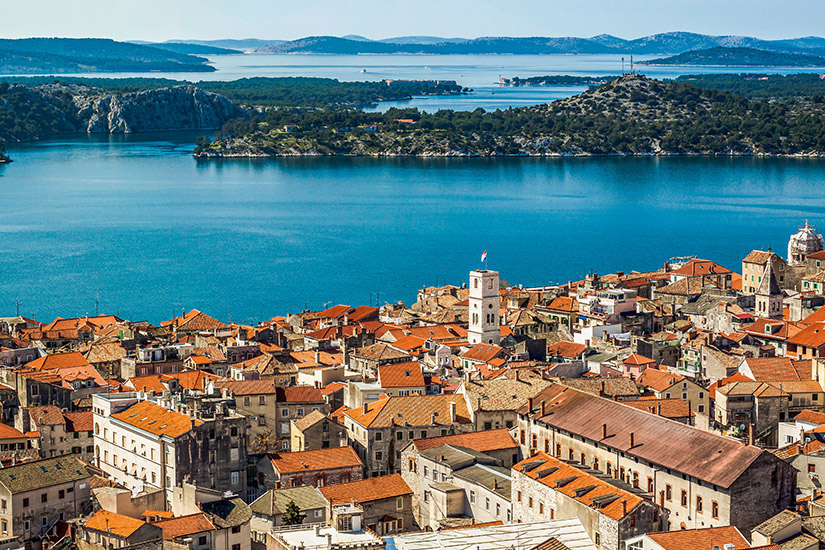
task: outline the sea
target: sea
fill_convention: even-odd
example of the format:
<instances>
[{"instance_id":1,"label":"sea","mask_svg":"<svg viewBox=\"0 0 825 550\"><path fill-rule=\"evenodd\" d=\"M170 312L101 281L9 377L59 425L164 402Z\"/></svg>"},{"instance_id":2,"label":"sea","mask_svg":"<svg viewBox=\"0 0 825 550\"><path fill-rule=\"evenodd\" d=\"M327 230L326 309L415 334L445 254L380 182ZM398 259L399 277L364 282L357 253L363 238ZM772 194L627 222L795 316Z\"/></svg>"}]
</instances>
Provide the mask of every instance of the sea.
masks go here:
<instances>
[{"instance_id":1,"label":"sea","mask_svg":"<svg viewBox=\"0 0 825 550\"><path fill-rule=\"evenodd\" d=\"M825 226L824 161L812 159L690 158L413 159L331 158L201 161L191 157L195 135L178 133L64 138L8 147L15 162L0 166L0 317L19 313L42 321L101 312L157 323L195 307L226 321L252 323L278 315L339 304L414 303L417 289L432 285L463 283L486 249L489 269L497 269L508 283L532 286L565 283L591 273L656 269L671 257L698 255L738 271L743 257L755 247L784 253L790 235L807 220ZM539 104L582 91L577 87L498 87L496 79L551 74L603 75L621 72L621 56L272 56L219 56L213 59L218 71L193 78L233 79L248 76L320 76L351 80L395 78L455 80L475 92L462 96L414 99L392 105L434 109L493 109ZM657 78L718 69L650 68L642 71ZM151 73L155 76L193 79L192 75ZM757 72L786 73L792 69L769 68Z\"/></svg>"}]
</instances>

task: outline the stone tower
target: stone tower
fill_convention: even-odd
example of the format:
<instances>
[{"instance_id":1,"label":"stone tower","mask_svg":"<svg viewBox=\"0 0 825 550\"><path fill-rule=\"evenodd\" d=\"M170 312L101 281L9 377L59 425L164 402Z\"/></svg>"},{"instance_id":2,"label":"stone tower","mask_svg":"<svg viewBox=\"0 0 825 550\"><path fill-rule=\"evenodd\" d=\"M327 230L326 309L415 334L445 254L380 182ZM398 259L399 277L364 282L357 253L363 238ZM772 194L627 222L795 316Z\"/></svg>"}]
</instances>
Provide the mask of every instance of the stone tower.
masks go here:
<instances>
[{"instance_id":1,"label":"stone tower","mask_svg":"<svg viewBox=\"0 0 825 550\"><path fill-rule=\"evenodd\" d=\"M804 227L799 228L798 232L791 236L788 245L788 265L793 266L805 266L807 255L823 250L825 243L823 236L818 233L814 227L810 226L806 219Z\"/></svg>"},{"instance_id":2,"label":"stone tower","mask_svg":"<svg viewBox=\"0 0 825 550\"><path fill-rule=\"evenodd\" d=\"M497 271L482 270L470 271L469 304L469 323L468 340L471 345L482 343L499 345L500 341L499 315L500 311L499 275Z\"/></svg>"},{"instance_id":3,"label":"stone tower","mask_svg":"<svg viewBox=\"0 0 825 550\"><path fill-rule=\"evenodd\" d=\"M767 318L782 319L783 315L783 300L784 296L777 277L772 266L772 261L768 260L766 264L765 270L755 293L755 312L757 316Z\"/></svg>"}]
</instances>

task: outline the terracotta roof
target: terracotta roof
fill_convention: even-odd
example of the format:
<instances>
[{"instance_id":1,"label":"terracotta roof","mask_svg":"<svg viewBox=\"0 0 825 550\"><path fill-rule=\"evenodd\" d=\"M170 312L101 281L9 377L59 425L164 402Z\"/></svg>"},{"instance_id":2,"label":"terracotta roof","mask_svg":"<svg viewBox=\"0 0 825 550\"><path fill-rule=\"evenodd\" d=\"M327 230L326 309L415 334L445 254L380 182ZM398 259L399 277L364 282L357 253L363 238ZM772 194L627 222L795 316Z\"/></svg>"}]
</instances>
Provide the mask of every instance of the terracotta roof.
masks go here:
<instances>
[{"instance_id":1,"label":"terracotta roof","mask_svg":"<svg viewBox=\"0 0 825 550\"><path fill-rule=\"evenodd\" d=\"M404 480L400 474L387 475L369 478L362 480L345 483L323 487L319 489L324 497L332 504L352 502L363 503L370 502L412 494L413 492Z\"/></svg>"},{"instance_id":2,"label":"terracotta roof","mask_svg":"<svg viewBox=\"0 0 825 550\"><path fill-rule=\"evenodd\" d=\"M165 435L174 438L189 432L191 428L191 418L184 414L170 410L149 401L141 401L120 412L110 415L114 418L155 435ZM204 423L199 420L194 420L196 426Z\"/></svg>"},{"instance_id":3,"label":"terracotta roof","mask_svg":"<svg viewBox=\"0 0 825 550\"><path fill-rule=\"evenodd\" d=\"M215 319L196 309L193 309L182 317L177 317L169 321L162 322L161 326L175 326L180 331L207 331L221 329L228 329L229 327L223 323Z\"/></svg>"},{"instance_id":4,"label":"terracotta roof","mask_svg":"<svg viewBox=\"0 0 825 550\"><path fill-rule=\"evenodd\" d=\"M805 442L803 449L801 441L797 441L773 451L774 454L779 458L785 460L796 456L802 452L807 454L824 449L825 447L825 443L816 439L811 439Z\"/></svg>"},{"instance_id":5,"label":"terracotta roof","mask_svg":"<svg viewBox=\"0 0 825 550\"><path fill-rule=\"evenodd\" d=\"M823 251L812 252L814 253L807 254L806 258L813 259L817 259L821 260L825 259L825 250L821 250Z\"/></svg>"},{"instance_id":6,"label":"terracotta roof","mask_svg":"<svg viewBox=\"0 0 825 550\"><path fill-rule=\"evenodd\" d=\"M62 413L66 420L66 431L70 433L75 432L92 432L94 423L92 411L78 411Z\"/></svg>"},{"instance_id":7,"label":"terracotta roof","mask_svg":"<svg viewBox=\"0 0 825 550\"><path fill-rule=\"evenodd\" d=\"M227 389L230 393L237 396L269 394L275 394L279 387L274 379L260 379L256 380L224 380L216 381L214 385L215 389Z\"/></svg>"},{"instance_id":8,"label":"terracotta roof","mask_svg":"<svg viewBox=\"0 0 825 550\"><path fill-rule=\"evenodd\" d=\"M344 305L337 305L316 313L316 317L331 319L336 319L353 310L352 306Z\"/></svg>"},{"instance_id":9,"label":"terracotta roof","mask_svg":"<svg viewBox=\"0 0 825 550\"><path fill-rule=\"evenodd\" d=\"M742 361L749 367L755 381L789 381L812 380L812 362L809 360L795 360L785 357L766 357L764 358L746 358Z\"/></svg>"},{"instance_id":10,"label":"terracotta roof","mask_svg":"<svg viewBox=\"0 0 825 550\"><path fill-rule=\"evenodd\" d=\"M141 527L146 524L144 521L127 516L100 509L84 523L84 528L106 533L110 533L117 537L128 538Z\"/></svg>"},{"instance_id":11,"label":"terracotta roof","mask_svg":"<svg viewBox=\"0 0 825 550\"><path fill-rule=\"evenodd\" d=\"M637 365L639 366L644 365L648 365L655 362L654 360L639 354L634 353L624 359L623 363L627 365Z\"/></svg>"},{"instance_id":12,"label":"terracotta roof","mask_svg":"<svg viewBox=\"0 0 825 550\"><path fill-rule=\"evenodd\" d=\"M506 427L501 429L473 432L428 438L414 440L413 444L417 450L422 451L439 446L446 445L468 448L482 453L497 450L518 448L518 445Z\"/></svg>"},{"instance_id":13,"label":"terracotta roof","mask_svg":"<svg viewBox=\"0 0 825 550\"><path fill-rule=\"evenodd\" d=\"M355 451L350 447L341 447L268 455L274 469L281 474L303 472L363 466L362 462Z\"/></svg>"},{"instance_id":14,"label":"terracotta roof","mask_svg":"<svg viewBox=\"0 0 825 550\"><path fill-rule=\"evenodd\" d=\"M679 275L684 275L690 277L696 277L706 275L727 274L732 273L732 271L712 261L694 258L682 267L676 270L673 270L671 273Z\"/></svg>"},{"instance_id":15,"label":"terracotta roof","mask_svg":"<svg viewBox=\"0 0 825 550\"><path fill-rule=\"evenodd\" d=\"M547 350L548 356L552 357L554 356L563 357L571 359L579 358L586 349L586 345L567 341L561 341L548 345Z\"/></svg>"},{"instance_id":16,"label":"terracotta roof","mask_svg":"<svg viewBox=\"0 0 825 550\"><path fill-rule=\"evenodd\" d=\"M323 395L330 395L341 389L346 387L347 384L343 382L333 382L328 384L322 388L320 390Z\"/></svg>"},{"instance_id":17,"label":"terracotta roof","mask_svg":"<svg viewBox=\"0 0 825 550\"><path fill-rule=\"evenodd\" d=\"M780 397L787 396L787 393L765 382L734 382L718 388L715 393L727 396L744 396L751 395L764 398L773 397Z\"/></svg>"},{"instance_id":18,"label":"terracotta roof","mask_svg":"<svg viewBox=\"0 0 825 550\"><path fill-rule=\"evenodd\" d=\"M47 355L30 362L25 365L33 370L45 370L60 369L68 367L74 367L91 366L84 356L78 352L55 354Z\"/></svg>"},{"instance_id":19,"label":"terracotta roof","mask_svg":"<svg viewBox=\"0 0 825 550\"><path fill-rule=\"evenodd\" d=\"M765 265L770 257L775 257L779 258L778 255L770 251L757 250L753 250L743 259L743 263L750 263L760 265Z\"/></svg>"},{"instance_id":20,"label":"terracotta roof","mask_svg":"<svg viewBox=\"0 0 825 550\"><path fill-rule=\"evenodd\" d=\"M708 389L708 394L711 399L716 399L716 391L718 388L734 382L753 382L753 380L742 374L737 372L732 375L728 377L723 378L711 384Z\"/></svg>"},{"instance_id":21,"label":"terracotta roof","mask_svg":"<svg viewBox=\"0 0 825 550\"><path fill-rule=\"evenodd\" d=\"M578 311L578 302L574 298L563 296L557 297L547 305L547 309L550 309L558 311L563 311L572 313Z\"/></svg>"},{"instance_id":22,"label":"terracotta roof","mask_svg":"<svg viewBox=\"0 0 825 550\"><path fill-rule=\"evenodd\" d=\"M3 423L0 423L0 440L13 439L19 439L26 438L27 435L13 427Z\"/></svg>"},{"instance_id":23,"label":"terracotta roof","mask_svg":"<svg viewBox=\"0 0 825 550\"><path fill-rule=\"evenodd\" d=\"M585 505L615 520L620 520L632 513L644 500L640 496L616 487L603 479L590 474L540 451L534 455L514 465L513 469L532 479Z\"/></svg>"},{"instance_id":24,"label":"terracotta roof","mask_svg":"<svg viewBox=\"0 0 825 550\"><path fill-rule=\"evenodd\" d=\"M480 343L475 345L460 355L461 357L472 360L487 363L500 356L504 352L504 348L491 344L486 344Z\"/></svg>"},{"instance_id":25,"label":"terracotta roof","mask_svg":"<svg viewBox=\"0 0 825 550\"><path fill-rule=\"evenodd\" d=\"M559 383L575 389L581 391L592 394L611 397L616 396L638 396L640 393L638 387L634 381L627 377L619 376L604 378L599 377L587 378L559 379Z\"/></svg>"},{"instance_id":26,"label":"terracotta roof","mask_svg":"<svg viewBox=\"0 0 825 550\"><path fill-rule=\"evenodd\" d=\"M343 405L337 409L330 414L330 418L342 425L344 424L345 414L350 408L344 405Z\"/></svg>"},{"instance_id":27,"label":"terracotta roof","mask_svg":"<svg viewBox=\"0 0 825 550\"><path fill-rule=\"evenodd\" d=\"M525 407L519 410L519 414L528 414L540 422L585 438L596 441L625 453L723 487L728 488L765 452L757 447L743 445L737 441L713 434L626 406L621 403L580 392L559 384L554 384L534 398L534 403L542 400L546 402L546 416L540 417L540 412L529 413ZM602 440L602 424L607 423L608 439ZM629 444L629 435L634 432L635 443L632 449Z\"/></svg>"},{"instance_id":28,"label":"terracotta roof","mask_svg":"<svg viewBox=\"0 0 825 550\"><path fill-rule=\"evenodd\" d=\"M685 380L684 376L666 371L655 369L647 369L638 377L638 383L657 392L664 391L675 384Z\"/></svg>"},{"instance_id":29,"label":"terracotta roof","mask_svg":"<svg viewBox=\"0 0 825 550\"><path fill-rule=\"evenodd\" d=\"M690 408L689 403L679 398L673 398L669 399L655 399L631 400L622 401L621 403L628 406L667 418L675 419L676 418L689 418L692 414Z\"/></svg>"},{"instance_id":30,"label":"terracotta roof","mask_svg":"<svg viewBox=\"0 0 825 550\"><path fill-rule=\"evenodd\" d=\"M39 406L29 407L28 411L31 418L37 425L48 425L65 424L65 419L60 409L55 405L46 405L44 406Z\"/></svg>"},{"instance_id":31,"label":"terracotta roof","mask_svg":"<svg viewBox=\"0 0 825 550\"><path fill-rule=\"evenodd\" d=\"M276 389L276 398L277 402L297 403L326 403L320 389L307 385L301 385L299 386L290 386Z\"/></svg>"},{"instance_id":32,"label":"terracotta roof","mask_svg":"<svg viewBox=\"0 0 825 550\"><path fill-rule=\"evenodd\" d=\"M709 528L663 532L647 533L648 537L665 550L686 550L709 549L716 547L722 548L727 543L733 544L736 549L745 549L750 548L750 544L735 526Z\"/></svg>"},{"instance_id":33,"label":"terracotta roof","mask_svg":"<svg viewBox=\"0 0 825 550\"><path fill-rule=\"evenodd\" d=\"M421 366L418 362L402 362L378 367L378 380L381 388L410 387L424 387L424 378Z\"/></svg>"},{"instance_id":34,"label":"terracotta roof","mask_svg":"<svg viewBox=\"0 0 825 550\"><path fill-rule=\"evenodd\" d=\"M450 403L456 403L456 424L468 424L472 422L463 396L450 394L440 395L418 395L389 397L366 405L366 413L363 407L354 408L344 413L353 420L366 427L413 426L444 426L453 424L450 420Z\"/></svg>"},{"instance_id":35,"label":"terracotta roof","mask_svg":"<svg viewBox=\"0 0 825 550\"><path fill-rule=\"evenodd\" d=\"M350 353L354 356L380 361L403 358L412 360L412 356L409 354L394 348L390 344L384 343L377 343L372 345L360 348L353 351Z\"/></svg>"},{"instance_id":36,"label":"terracotta roof","mask_svg":"<svg viewBox=\"0 0 825 550\"><path fill-rule=\"evenodd\" d=\"M368 317L373 316L377 316L379 312L379 308L375 307L367 306L357 306L353 311L349 313L348 317L351 322L358 322Z\"/></svg>"},{"instance_id":37,"label":"terracotta roof","mask_svg":"<svg viewBox=\"0 0 825 550\"><path fill-rule=\"evenodd\" d=\"M403 336L391 344L394 347L406 352L412 352L421 348L426 344L426 340L417 336L410 335L406 336Z\"/></svg>"},{"instance_id":38,"label":"terracotta roof","mask_svg":"<svg viewBox=\"0 0 825 550\"><path fill-rule=\"evenodd\" d=\"M794 336L788 339L788 343L790 343L806 347L817 348L825 346L825 323L821 322L817 322L804 329Z\"/></svg>"},{"instance_id":39,"label":"terracotta roof","mask_svg":"<svg viewBox=\"0 0 825 550\"><path fill-rule=\"evenodd\" d=\"M154 525L163 529L163 540L173 540L177 538L204 532L215 530L215 527L203 513L198 513L190 515L154 522Z\"/></svg>"},{"instance_id":40,"label":"terracotta roof","mask_svg":"<svg viewBox=\"0 0 825 550\"><path fill-rule=\"evenodd\" d=\"M806 409L797 414L793 419L802 422L810 423L814 424L825 425L825 413Z\"/></svg>"},{"instance_id":41,"label":"terracotta roof","mask_svg":"<svg viewBox=\"0 0 825 550\"><path fill-rule=\"evenodd\" d=\"M204 356L196 355L190 355L188 359L192 361L195 365L208 365L212 362L210 358Z\"/></svg>"}]
</instances>

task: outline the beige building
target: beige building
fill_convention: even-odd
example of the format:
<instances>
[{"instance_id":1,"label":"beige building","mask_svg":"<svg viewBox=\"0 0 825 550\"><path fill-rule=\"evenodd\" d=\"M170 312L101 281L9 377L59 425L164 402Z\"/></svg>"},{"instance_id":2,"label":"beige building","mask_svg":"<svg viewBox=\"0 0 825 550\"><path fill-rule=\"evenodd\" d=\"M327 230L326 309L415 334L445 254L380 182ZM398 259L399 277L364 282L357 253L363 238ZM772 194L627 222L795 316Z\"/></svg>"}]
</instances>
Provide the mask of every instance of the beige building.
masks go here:
<instances>
[{"instance_id":1,"label":"beige building","mask_svg":"<svg viewBox=\"0 0 825 550\"><path fill-rule=\"evenodd\" d=\"M784 288L793 288L795 285L791 271L788 269L787 262L781 257L771 251L753 250L742 261L742 292L746 294L755 294L762 280L768 261L771 262L772 268L780 285Z\"/></svg>"},{"instance_id":2,"label":"beige building","mask_svg":"<svg viewBox=\"0 0 825 550\"><path fill-rule=\"evenodd\" d=\"M80 525L75 536L75 540L78 550L105 550L135 545L143 542L162 539L163 530L142 520L101 509Z\"/></svg>"},{"instance_id":3,"label":"beige building","mask_svg":"<svg viewBox=\"0 0 825 550\"><path fill-rule=\"evenodd\" d=\"M474 431L474 424L462 395L437 395L388 397L345 412L344 418L349 440L364 462L366 475L371 477L400 471L401 451L411 440Z\"/></svg>"},{"instance_id":4,"label":"beige building","mask_svg":"<svg viewBox=\"0 0 825 550\"><path fill-rule=\"evenodd\" d=\"M796 488L795 469L772 454L759 448L675 422L616 402L553 384L533 399L533 409L528 405L519 410L519 441L524 457L546 448L549 455L589 466L593 470L625 482L645 492L658 504L669 511L670 529L691 529L732 524L747 530L794 503Z\"/></svg>"},{"instance_id":5,"label":"beige building","mask_svg":"<svg viewBox=\"0 0 825 550\"><path fill-rule=\"evenodd\" d=\"M653 393L657 399L664 399L679 398L688 403L692 412L706 417L710 415L710 398L707 389L701 386L689 378L667 371L655 369L647 369L637 378L637 383Z\"/></svg>"},{"instance_id":6,"label":"beige building","mask_svg":"<svg viewBox=\"0 0 825 550\"><path fill-rule=\"evenodd\" d=\"M471 412L476 430L487 430L503 428L512 428L517 422L516 410L551 383L538 377L528 377L520 374L516 370L516 379L500 378L489 380L479 380L475 379L462 381L455 393L464 397L467 407Z\"/></svg>"},{"instance_id":7,"label":"beige building","mask_svg":"<svg viewBox=\"0 0 825 550\"><path fill-rule=\"evenodd\" d=\"M0 469L0 534L3 540L12 541L19 547L40 549L40 537L47 533L57 521L78 518L91 512L90 487L91 478L98 471L72 456L63 456L24 463Z\"/></svg>"},{"instance_id":8,"label":"beige building","mask_svg":"<svg viewBox=\"0 0 825 550\"><path fill-rule=\"evenodd\" d=\"M85 461L91 462L94 457L93 416L90 411L62 412L56 405L22 408L15 420L18 429L25 432L36 432L40 434L39 441L41 456L46 457L52 457L69 454L73 454Z\"/></svg>"},{"instance_id":9,"label":"beige building","mask_svg":"<svg viewBox=\"0 0 825 550\"><path fill-rule=\"evenodd\" d=\"M300 418L291 421L291 452L339 447L347 446L347 435L345 427L318 410L314 410Z\"/></svg>"}]
</instances>

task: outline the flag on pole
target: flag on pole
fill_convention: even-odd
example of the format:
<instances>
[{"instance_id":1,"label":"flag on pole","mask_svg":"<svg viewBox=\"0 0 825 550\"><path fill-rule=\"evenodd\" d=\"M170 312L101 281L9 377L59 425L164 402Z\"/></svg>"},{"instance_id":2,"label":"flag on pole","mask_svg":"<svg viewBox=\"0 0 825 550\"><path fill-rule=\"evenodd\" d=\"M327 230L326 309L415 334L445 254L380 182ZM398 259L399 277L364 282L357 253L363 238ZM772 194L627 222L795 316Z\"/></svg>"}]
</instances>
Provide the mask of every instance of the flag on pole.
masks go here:
<instances>
[{"instance_id":1,"label":"flag on pole","mask_svg":"<svg viewBox=\"0 0 825 550\"><path fill-rule=\"evenodd\" d=\"M482 253L481 258L481 262L485 262L487 257L487 250L486 250Z\"/></svg>"}]
</instances>

